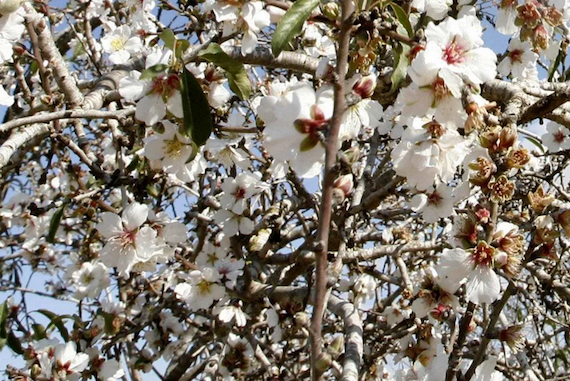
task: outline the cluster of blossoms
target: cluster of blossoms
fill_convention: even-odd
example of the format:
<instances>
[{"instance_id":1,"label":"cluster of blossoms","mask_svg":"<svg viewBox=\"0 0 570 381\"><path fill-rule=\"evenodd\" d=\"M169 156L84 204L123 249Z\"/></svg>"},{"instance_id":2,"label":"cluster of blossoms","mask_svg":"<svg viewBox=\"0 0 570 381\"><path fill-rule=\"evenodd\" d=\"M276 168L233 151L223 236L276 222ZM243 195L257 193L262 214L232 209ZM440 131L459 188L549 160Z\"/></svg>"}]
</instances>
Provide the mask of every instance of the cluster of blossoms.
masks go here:
<instances>
[{"instance_id":1,"label":"cluster of blossoms","mask_svg":"<svg viewBox=\"0 0 570 381\"><path fill-rule=\"evenodd\" d=\"M174 255L174 245L187 241L187 233L186 228L181 222L171 221L165 213L154 214L150 213L146 205L134 202L126 207L120 216L114 213L106 212L101 215L101 222L97 225L97 229L104 239L106 243L99 253L102 263L109 267L116 267L120 275L127 277L131 271L142 271L153 270L156 263L163 263Z\"/></svg>"}]
</instances>

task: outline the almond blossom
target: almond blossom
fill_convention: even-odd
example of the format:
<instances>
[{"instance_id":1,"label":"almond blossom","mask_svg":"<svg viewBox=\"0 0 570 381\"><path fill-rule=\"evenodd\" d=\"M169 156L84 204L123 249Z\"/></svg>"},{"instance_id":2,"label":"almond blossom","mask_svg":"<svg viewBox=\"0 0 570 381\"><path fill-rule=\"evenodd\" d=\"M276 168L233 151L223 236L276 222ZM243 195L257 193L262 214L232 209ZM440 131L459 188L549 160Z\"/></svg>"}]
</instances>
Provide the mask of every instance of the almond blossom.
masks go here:
<instances>
[{"instance_id":1,"label":"almond blossom","mask_svg":"<svg viewBox=\"0 0 570 381\"><path fill-rule=\"evenodd\" d=\"M421 213L425 221L431 223L436 222L441 218L451 216L453 213L454 200L452 188L447 186L446 184L440 183L433 191L424 193L415 194L410 203L412 210Z\"/></svg>"},{"instance_id":2,"label":"almond blossom","mask_svg":"<svg viewBox=\"0 0 570 381\"><path fill-rule=\"evenodd\" d=\"M438 281L442 288L448 292L453 293L459 288L463 280L466 279L466 296L467 300L476 304L485 303L491 303L498 299L500 292L500 284L499 279L494 270L495 263L496 249L490 246L484 241L480 241L474 249L470 250L464 250L459 248L453 249L444 249L436 269L439 277Z\"/></svg>"},{"instance_id":3,"label":"almond blossom","mask_svg":"<svg viewBox=\"0 0 570 381\"><path fill-rule=\"evenodd\" d=\"M79 380L80 374L87 367L89 359L88 355L84 353L77 353L75 342L68 342L65 344L59 344L52 346L48 344L46 347L38 346L42 349L37 350L36 355L41 371L41 376L51 380L68 380L72 381Z\"/></svg>"},{"instance_id":4,"label":"almond blossom","mask_svg":"<svg viewBox=\"0 0 570 381\"><path fill-rule=\"evenodd\" d=\"M104 36L101 40L101 44L104 51L110 54L109 58L112 63L117 64L125 64L131 56L142 51L143 45L139 36L132 36L131 28L127 25L122 25L118 27L111 23L110 22L111 31Z\"/></svg>"},{"instance_id":5,"label":"almond blossom","mask_svg":"<svg viewBox=\"0 0 570 381\"><path fill-rule=\"evenodd\" d=\"M531 77L536 69L536 63L539 56L532 49L532 45L528 42L523 42L517 37L511 39L505 56L499 64L497 68L499 75L504 76L511 74L514 78L522 80Z\"/></svg>"},{"instance_id":6,"label":"almond blossom","mask_svg":"<svg viewBox=\"0 0 570 381\"><path fill-rule=\"evenodd\" d=\"M128 205L120 216L114 213L106 212L101 215L101 222L97 224L96 228L107 242L100 252L100 257L103 263L109 267L116 267L121 276L128 277L131 270L136 264L150 261L155 256L162 254L163 248L157 243L157 231L147 226L142 226L148 218L148 209L146 205L134 202Z\"/></svg>"},{"instance_id":7,"label":"almond blossom","mask_svg":"<svg viewBox=\"0 0 570 381\"><path fill-rule=\"evenodd\" d=\"M218 283L222 278L215 268L207 267L201 271L197 270L191 271L186 278L187 282L179 283L174 290L178 298L186 302L189 307L192 311L209 308L215 301L224 297L225 291L224 287Z\"/></svg>"},{"instance_id":8,"label":"almond blossom","mask_svg":"<svg viewBox=\"0 0 570 381\"><path fill-rule=\"evenodd\" d=\"M158 168L164 168L165 172L176 174L180 172L191 157L195 149L190 138L179 133L179 126L167 120L163 120L162 125L165 130L161 133L155 133L146 139L143 155L150 159L158 162Z\"/></svg>"},{"instance_id":9,"label":"almond blossom","mask_svg":"<svg viewBox=\"0 0 570 381\"><path fill-rule=\"evenodd\" d=\"M553 121L547 122L546 128L547 132L542 135L542 142L549 151L554 152L570 149L570 130L566 127L559 124Z\"/></svg>"},{"instance_id":10,"label":"almond blossom","mask_svg":"<svg viewBox=\"0 0 570 381\"><path fill-rule=\"evenodd\" d=\"M290 165L302 177L313 177L320 173L324 159L324 147L320 141L320 136L328 128L328 122L333 110L332 94L329 90L317 94L308 83L301 82L289 85L281 96L268 96L263 98L258 108L259 115L266 124L264 145L272 156L278 161L289 161Z\"/></svg>"},{"instance_id":11,"label":"almond blossom","mask_svg":"<svg viewBox=\"0 0 570 381\"><path fill-rule=\"evenodd\" d=\"M206 0L203 8L207 11L212 10L218 22L222 22L225 36L230 35L237 31L243 31L244 34L241 42L242 46L242 55L251 54L257 45L257 34L264 28L270 25L270 14L264 9L264 3L261 1L249 1L242 5L233 1L225 0L220 1L216 0Z\"/></svg>"},{"instance_id":12,"label":"almond blossom","mask_svg":"<svg viewBox=\"0 0 570 381\"><path fill-rule=\"evenodd\" d=\"M122 78L119 85L119 92L127 101L137 101L135 114L136 118L142 121L147 125L153 125L164 118L167 110L176 117L183 118L182 102L180 94L181 80L177 74L171 73L166 73L157 75L152 78L141 78L141 73L137 71L132 71L130 76ZM172 51L169 50L164 52L157 50L146 57L146 70L160 64L168 64Z\"/></svg>"},{"instance_id":13,"label":"almond blossom","mask_svg":"<svg viewBox=\"0 0 570 381\"><path fill-rule=\"evenodd\" d=\"M437 25L431 22L425 30L426 46L415 58L421 62L431 62L440 68L438 75L453 94L460 94L461 90L460 86L466 80L473 84L478 85L494 78L496 73L496 56L492 50L483 47L482 28L478 19L472 16L465 16L458 19L449 17ZM412 66L412 70L417 78L422 76L421 68Z\"/></svg>"},{"instance_id":14,"label":"almond blossom","mask_svg":"<svg viewBox=\"0 0 570 381\"><path fill-rule=\"evenodd\" d=\"M252 197L263 190L263 186L258 173L251 174L244 172L239 174L234 178L226 178L221 187L224 192L220 198L220 202L223 208L231 211L236 214L243 214L249 204Z\"/></svg>"},{"instance_id":15,"label":"almond blossom","mask_svg":"<svg viewBox=\"0 0 570 381\"><path fill-rule=\"evenodd\" d=\"M469 141L460 136L456 131L434 121L428 122L419 118L414 118L411 125L405 130L401 141L392 152L392 158L396 173L407 178L410 185L421 191L426 190L434 184L438 179L443 182L448 182L452 180L458 167L466 156L470 152Z\"/></svg>"}]
</instances>

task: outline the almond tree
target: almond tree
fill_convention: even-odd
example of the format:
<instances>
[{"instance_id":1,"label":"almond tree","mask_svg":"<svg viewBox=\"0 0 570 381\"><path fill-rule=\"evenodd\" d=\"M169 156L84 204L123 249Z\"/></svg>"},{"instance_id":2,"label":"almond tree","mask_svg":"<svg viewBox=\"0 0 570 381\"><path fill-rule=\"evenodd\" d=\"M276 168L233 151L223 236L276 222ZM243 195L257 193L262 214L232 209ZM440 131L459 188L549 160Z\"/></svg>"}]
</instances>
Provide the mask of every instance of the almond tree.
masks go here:
<instances>
[{"instance_id":1,"label":"almond tree","mask_svg":"<svg viewBox=\"0 0 570 381\"><path fill-rule=\"evenodd\" d=\"M77 1L59 2L0 0L0 104L5 112L0 128L0 349L20 359L4 369L8 380L300 380L561 380L570 377L568 359L570 299L569 270L570 192L566 178L570 148L570 94L568 60L570 5L563 1L534 0L501 2L330 0Z\"/></svg>"}]
</instances>

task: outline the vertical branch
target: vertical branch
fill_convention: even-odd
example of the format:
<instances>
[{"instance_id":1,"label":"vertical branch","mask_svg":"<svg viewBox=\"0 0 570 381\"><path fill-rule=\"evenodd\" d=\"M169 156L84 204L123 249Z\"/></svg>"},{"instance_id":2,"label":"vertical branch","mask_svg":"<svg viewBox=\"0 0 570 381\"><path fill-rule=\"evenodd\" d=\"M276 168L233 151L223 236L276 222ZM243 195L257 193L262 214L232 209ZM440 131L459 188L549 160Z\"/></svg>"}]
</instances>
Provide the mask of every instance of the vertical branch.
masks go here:
<instances>
[{"instance_id":1,"label":"vertical branch","mask_svg":"<svg viewBox=\"0 0 570 381\"><path fill-rule=\"evenodd\" d=\"M341 3L342 15L335 83L334 84L334 109L329 132L327 136L325 149L326 153L324 179L317 237L316 260L316 268L315 299L311 325L311 360L312 380L321 380L321 372L316 369L316 362L322 351L322 323L324 311L327 303L326 297L327 291L327 264L328 241L331 221L333 188L335 177L334 168L338 149L338 134L346 107L345 92L345 80L348 68L348 60L351 24L351 20L354 12L352 0L343 0Z\"/></svg>"},{"instance_id":2,"label":"vertical branch","mask_svg":"<svg viewBox=\"0 0 570 381\"><path fill-rule=\"evenodd\" d=\"M54 77L59 87L64 94L69 105L73 108L79 107L83 101L83 96L79 90L75 81L69 70L68 66L55 44L51 31L47 26L46 20L36 12L32 6L24 3L28 17L37 34L39 47L42 54L43 58L47 59L54 72Z\"/></svg>"}]
</instances>

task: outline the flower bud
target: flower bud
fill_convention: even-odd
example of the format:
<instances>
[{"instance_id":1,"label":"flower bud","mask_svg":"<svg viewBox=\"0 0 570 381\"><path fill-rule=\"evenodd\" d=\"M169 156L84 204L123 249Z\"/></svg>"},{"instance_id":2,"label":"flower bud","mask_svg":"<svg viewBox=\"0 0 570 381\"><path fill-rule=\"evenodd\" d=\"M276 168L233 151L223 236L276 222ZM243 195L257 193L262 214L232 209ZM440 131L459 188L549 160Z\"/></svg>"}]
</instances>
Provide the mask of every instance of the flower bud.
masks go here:
<instances>
[{"instance_id":1,"label":"flower bud","mask_svg":"<svg viewBox=\"0 0 570 381\"><path fill-rule=\"evenodd\" d=\"M330 20L338 20L340 16L340 7L338 3L334 2L329 2L322 6L322 13Z\"/></svg>"},{"instance_id":2,"label":"flower bud","mask_svg":"<svg viewBox=\"0 0 570 381\"><path fill-rule=\"evenodd\" d=\"M294 316L295 325L300 328L308 326L310 322L310 316L306 313L302 311L301 312L297 312Z\"/></svg>"},{"instance_id":3,"label":"flower bud","mask_svg":"<svg viewBox=\"0 0 570 381\"><path fill-rule=\"evenodd\" d=\"M342 191L345 198L352 192L353 186L353 178L352 174L347 174L349 175L344 175L337 178L334 183L334 187L335 189L339 189Z\"/></svg>"},{"instance_id":4,"label":"flower bud","mask_svg":"<svg viewBox=\"0 0 570 381\"><path fill-rule=\"evenodd\" d=\"M358 80L352 87L352 91L361 97L362 99L369 98L373 95L376 87L376 74L370 74L363 77Z\"/></svg>"},{"instance_id":5,"label":"flower bud","mask_svg":"<svg viewBox=\"0 0 570 381\"><path fill-rule=\"evenodd\" d=\"M451 308L445 304L439 303L437 306L430 311L430 316L437 320L441 322L444 321L448 320L450 316Z\"/></svg>"}]
</instances>

